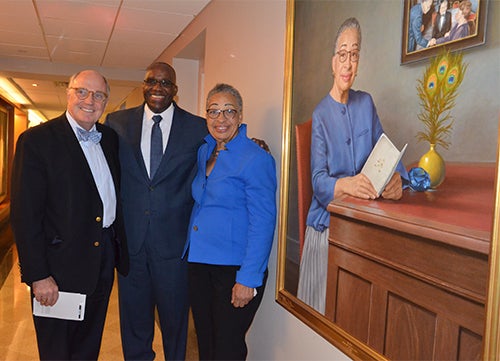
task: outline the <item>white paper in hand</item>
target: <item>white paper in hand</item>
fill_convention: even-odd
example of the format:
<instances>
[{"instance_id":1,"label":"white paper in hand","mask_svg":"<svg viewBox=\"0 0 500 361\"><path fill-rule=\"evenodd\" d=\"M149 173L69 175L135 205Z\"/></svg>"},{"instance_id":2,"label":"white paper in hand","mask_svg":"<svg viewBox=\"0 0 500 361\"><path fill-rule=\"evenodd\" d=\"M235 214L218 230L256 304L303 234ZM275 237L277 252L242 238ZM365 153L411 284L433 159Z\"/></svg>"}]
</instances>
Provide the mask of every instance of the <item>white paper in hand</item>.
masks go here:
<instances>
[{"instance_id":1,"label":"white paper in hand","mask_svg":"<svg viewBox=\"0 0 500 361\"><path fill-rule=\"evenodd\" d=\"M77 293L59 292L58 300L54 306L43 306L33 297L33 314L36 316L72 320L81 321L84 319L86 299L86 295Z\"/></svg>"},{"instance_id":2,"label":"white paper in hand","mask_svg":"<svg viewBox=\"0 0 500 361\"><path fill-rule=\"evenodd\" d=\"M381 194L394 173L396 168L406 149L407 143L400 152L383 132L365 163L361 171L364 174L369 178L373 186L377 192L377 197Z\"/></svg>"}]
</instances>

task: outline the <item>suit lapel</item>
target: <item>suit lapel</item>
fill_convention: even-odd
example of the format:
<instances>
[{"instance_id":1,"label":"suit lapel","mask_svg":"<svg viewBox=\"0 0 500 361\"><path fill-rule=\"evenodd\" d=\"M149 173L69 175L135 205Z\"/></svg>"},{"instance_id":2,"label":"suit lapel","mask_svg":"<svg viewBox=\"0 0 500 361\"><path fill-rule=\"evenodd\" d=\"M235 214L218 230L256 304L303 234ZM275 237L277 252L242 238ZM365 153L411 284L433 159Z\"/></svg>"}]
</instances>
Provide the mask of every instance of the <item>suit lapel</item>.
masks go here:
<instances>
[{"instance_id":1,"label":"suit lapel","mask_svg":"<svg viewBox=\"0 0 500 361\"><path fill-rule=\"evenodd\" d=\"M182 123L184 119L178 110L177 106L173 105L175 106L171 129L169 135L167 146L164 153L158 169L153 179L156 181L164 176L168 171L168 167L169 161L175 153L177 149L183 149L184 133L184 128Z\"/></svg>"},{"instance_id":2,"label":"suit lapel","mask_svg":"<svg viewBox=\"0 0 500 361\"><path fill-rule=\"evenodd\" d=\"M147 171L142 153L141 146L141 140L143 121L144 108L144 104L138 107L133 111L133 116L127 119L129 123L126 128L127 130L127 139L133 150L134 155L144 177L150 179Z\"/></svg>"}]
</instances>

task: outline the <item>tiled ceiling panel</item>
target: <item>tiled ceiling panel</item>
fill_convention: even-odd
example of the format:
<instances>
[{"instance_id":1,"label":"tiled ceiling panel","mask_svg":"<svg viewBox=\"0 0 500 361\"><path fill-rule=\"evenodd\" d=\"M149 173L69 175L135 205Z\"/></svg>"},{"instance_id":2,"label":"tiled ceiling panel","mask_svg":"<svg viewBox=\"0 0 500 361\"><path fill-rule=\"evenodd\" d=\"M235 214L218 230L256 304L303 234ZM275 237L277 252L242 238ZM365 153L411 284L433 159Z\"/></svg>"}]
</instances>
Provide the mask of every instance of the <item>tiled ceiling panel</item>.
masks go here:
<instances>
[{"instance_id":1,"label":"tiled ceiling panel","mask_svg":"<svg viewBox=\"0 0 500 361\"><path fill-rule=\"evenodd\" d=\"M25 107L39 109L48 119L58 115L66 108L65 89L55 85L55 81L67 80L71 74L86 67L95 68L107 76L112 90L108 105L108 110L118 106L135 87L140 86L144 69L159 56L211 0L18 0L0 0L0 77L4 77L13 82L32 100L32 104ZM32 87L32 83L38 83L38 87Z\"/></svg>"}]
</instances>

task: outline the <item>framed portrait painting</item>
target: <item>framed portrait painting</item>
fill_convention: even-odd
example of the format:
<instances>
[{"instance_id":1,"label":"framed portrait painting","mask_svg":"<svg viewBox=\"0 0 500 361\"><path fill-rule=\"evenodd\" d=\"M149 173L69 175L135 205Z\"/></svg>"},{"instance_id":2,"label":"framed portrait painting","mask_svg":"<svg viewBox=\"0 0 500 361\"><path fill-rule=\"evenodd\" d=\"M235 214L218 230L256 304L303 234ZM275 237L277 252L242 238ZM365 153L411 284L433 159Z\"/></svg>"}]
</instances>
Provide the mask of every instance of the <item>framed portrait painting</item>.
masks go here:
<instances>
[{"instance_id":1,"label":"framed portrait painting","mask_svg":"<svg viewBox=\"0 0 500 361\"><path fill-rule=\"evenodd\" d=\"M453 313L477 320L476 331L470 332L453 321L436 322L435 297L417 291L417 297L430 305L426 310L420 302L410 301L408 295L397 295L398 291L407 287L411 292L423 289L402 279L395 281L399 274L408 276L408 259L419 258L426 264L430 261L420 246L433 244L417 241L416 251L424 257L413 257L401 241L412 237L402 237L401 230L380 222L376 215L375 228L368 227L366 204L360 203L361 210L355 214L353 206L344 208L345 212L336 218L339 231L329 239L327 282L328 308L322 313L297 296L300 273L301 250L304 243L305 221L311 198L311 184L300 180L311 179L306 165L310 148L304 140L310 139L310 118L316 104L331 88L332 39L338 27L346 17L354 16L366 20L372 30L365 38L378 40L385 29L395 37L397 53L399 33L399 22L387 23L387 18L400 18L403 2L383 1L370 3L373 7L366 7L367 1L287 0L282 145L278 239L278 262L276 284L276 302L353 360L424 359L479 359L467 355L480 355L483 349L484 360L498 359L497 352L500 348L498 313L500 291L500 246L500 176L496 177L494 229L489 243L486 235L484 244L491 243L491 252L482 259L490 261L490 269L485 261L482 266L483 274L489 273L487 316L483 319L484 308L479 309L479 298L472 300L471 304L479 316L474 318L470 311ZM398 240L387 247L386 268L378 268L374 266L381 263L380 253L373 257L359 247L363 242L357 230L370 232L365 245L378 253L388 240L385 234L371 232L387 228L387 234L397 235ZM373 283L376 272L391 290L384 290ZM397 215L408 219L412 229L421 228L425 233L431 228L415 226L414 218L404 214ZM376 44L364 48L370 59L375 59L387 49L374 54L369 51L376 48ZM411 54L414 60L433 55L416 49ZM388 269L397 264L397 254L403 257L402 267L392 272ZM451 282L447 279L443 282L432 282L429 291L441 285L447 285ZM473 275L471 268L463 269L465 274L476 282L479 278ZM382 201L374 204L374 213L381 212ZM388 16L373 18L374 5L377 11ZM436 278L424 276L421 280L424 284ZM379 70L380 65L376 63L367 68ZM348 218L352 221L353 229L344 223ZM401 245L401 252L395 252L393 245ZM451 302L441 309L449 312ZM447 298L452 294L445 290L442 295ZM341 244L337 235L341 235L346 242ZM486 0L481 0L479 9L486 4ZM391 66L399 66L397 57ZM417 273L422 274L422 267L416 267ZM477 26L485 27L484 22L478 21ZM449 244L445 243L443 249L448 250ZM400 77L394 76L392 81L398 81ZM361 262L362 257L367 258L367 263ZM463 294L456 298L463 302ZM330 205L335 208L339 203L335 202ZM396 99L391 105L399 106ZM434 336L439 334L439 340L435 341ZM390 83L385 88L394 88ZM451 275L457 276L454 268ZM381 92L381 98L388 92ZM443 263L434 262L437 267ZM375 77L373 84L379 83ZM468 251L459 254L469 255ZM431 0L434 7L438 4ZM385 72L379 76L385 78ZM423 321L417 325L416 320Z\"/></svg>"},{"instance_id":2,"label":"framed portrait painting","mask_svg":"<svg viewBox=\"0 0 500 361\"><path fill-rule=\"evenodd\" d=\"M451 51L463 49L484 44L485 40L487 4L489 0L403 0L403 13L401 55L401 64L405 64L434 56L439 52L441 47L445 46Z\"/></svg>"}]
</instances>

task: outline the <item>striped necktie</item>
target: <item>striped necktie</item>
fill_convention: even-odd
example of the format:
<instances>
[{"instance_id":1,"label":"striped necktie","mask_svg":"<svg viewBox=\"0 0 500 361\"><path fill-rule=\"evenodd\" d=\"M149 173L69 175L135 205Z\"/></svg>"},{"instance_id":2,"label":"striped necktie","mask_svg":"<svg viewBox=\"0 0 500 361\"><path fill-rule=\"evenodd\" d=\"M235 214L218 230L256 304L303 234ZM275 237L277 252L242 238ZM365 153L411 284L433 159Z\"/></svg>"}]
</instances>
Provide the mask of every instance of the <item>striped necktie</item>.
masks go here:
<instances>
[{"instance_id":1,"label":"striped necktie","mask_svg":"<svg viewBox=\"0 0 500 361\"><path fill-rule=\"evenodd\" d=\"M150 165L150 179L154 179L153 178L158 168L162 158L163 154L163 149L162 132L160 127L160 123L163 117L159 115L153 115L152 119L154 123L152 128L151 137Z\"/></svg>"}]
</instances>

